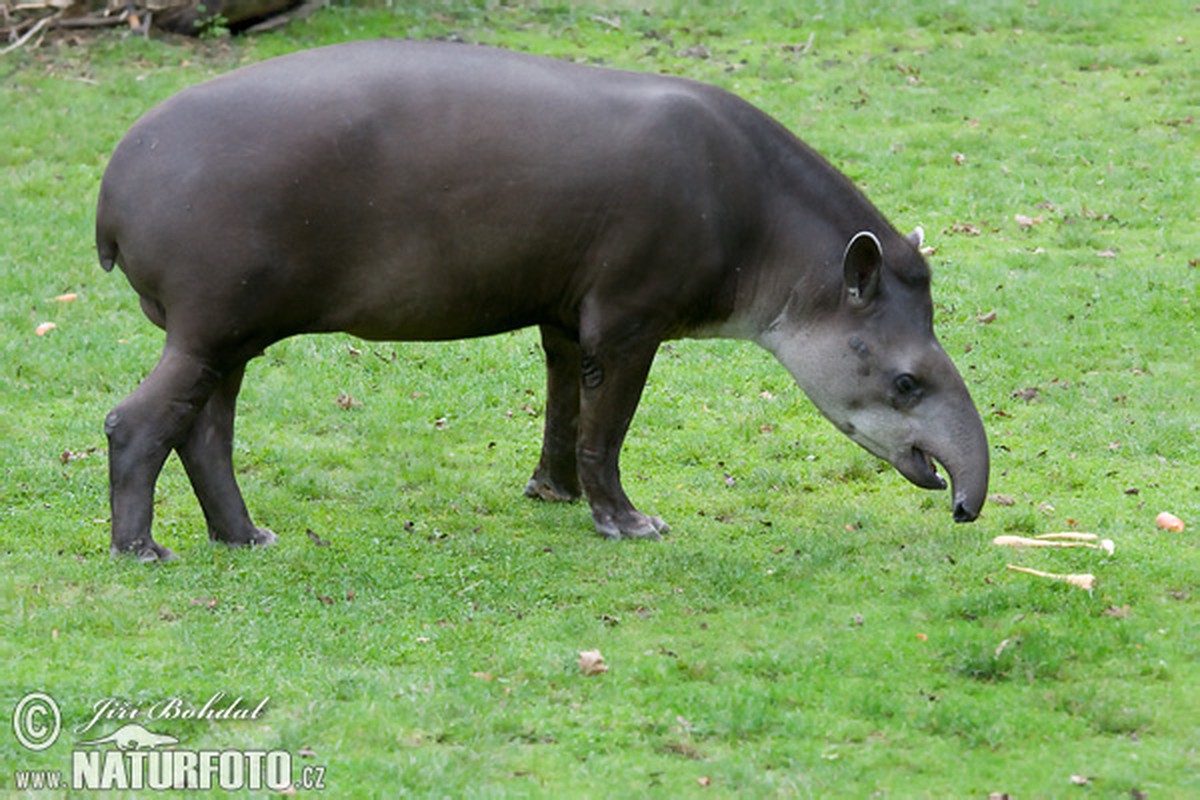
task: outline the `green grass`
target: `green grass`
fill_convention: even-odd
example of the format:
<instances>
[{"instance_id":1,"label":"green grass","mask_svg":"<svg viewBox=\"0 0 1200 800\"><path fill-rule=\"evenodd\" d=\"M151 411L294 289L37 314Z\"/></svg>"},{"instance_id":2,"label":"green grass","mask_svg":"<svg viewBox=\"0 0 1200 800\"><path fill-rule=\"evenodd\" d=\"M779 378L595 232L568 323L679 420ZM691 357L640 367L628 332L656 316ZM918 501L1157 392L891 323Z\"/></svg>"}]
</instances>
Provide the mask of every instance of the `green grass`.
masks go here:
<instances>
[{"instance_id":1,"label":"green grass","mask_svg":"<svg viewBox=\"0 0 1200 800\"><path fill-rule=\"evenodd\" d=\"M327 768L328 796L563 797L982 797L997 791L1020 797L1187 797L1200 795L1200 451L1197 365L1200 149L1194 118L1200 17L1190 3L918 2L877 5L676 2L656 4L447 3L407 9L333 7L278 34L228 42L144 41L113 33L80 45L67 39L0 60L0 463L0 711L37 688L54 695L70 728L107 696L145 706L176 695L198 704L217 691L271 701L257 722L164 721L150 727L195 748L287 749ZM538 453L543 395L540 350L531 331L447 345L369 344L338 336L288 340L251 365L242 401L235 460L252 513L282 536L278 548L254 553L212 547L180 464L172 459L159 482L156 537L182 558L153 568L108 558L105 414L148 371L162 342L121 277L97 268L90 236L96 188L110 149L140 113L176 90L242 63L321 43L383 35L458 38L628 68L688 75L729 87L779 118L860 183L900 229L923 224L933 245L938 333L966 376L992 438L994 502L974 526L952 525L946 496L923 493L833 431L764 352L732 342L674 342L661 351L622 459L628 488L640 506L674 525L665 542L612 544L592 535L587 507L539 505L520 496ZM1116 540L1116 555L1000 551L991 537L1067 529L1091 530ZM15 769L66 769L72 734L39 754L0 731L0 787L12 792ZM1098 576L1092 593L1005 572L1006 562ZM579 651L600 648L611 670L585 679L574 662ZM1154 514L1169 509L1190 523L1183 535L1156 531ZM363 403L346 411L334 402L341 391Z\"/></svg>"}]
</instances>

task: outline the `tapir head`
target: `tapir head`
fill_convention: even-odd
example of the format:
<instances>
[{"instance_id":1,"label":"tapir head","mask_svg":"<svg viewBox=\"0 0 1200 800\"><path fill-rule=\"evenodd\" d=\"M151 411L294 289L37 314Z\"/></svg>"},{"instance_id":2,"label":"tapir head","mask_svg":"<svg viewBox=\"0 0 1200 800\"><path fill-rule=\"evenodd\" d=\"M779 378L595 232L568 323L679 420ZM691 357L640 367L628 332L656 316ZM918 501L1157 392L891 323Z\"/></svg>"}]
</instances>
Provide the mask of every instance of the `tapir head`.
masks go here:
<instances>
[{"instance_id":1,"label":"tapir head","mask_svg":"<svg viewBox=\"0 0 1200 800\"><path fill-rule=\"evenodd\" d=\"M890 234L887 249L873 232L860 232L846 243L837 286L808 277L793 286L785 308L762 336L762 343L779 358L806 394L839 429L865 449L886 460L915 485L928 489L945 489L947 484L934 463L940 463L952 481L954 520L964 522L975 520L985 502L989 471L989 453L985 430L962 378L934 334L929 270L920 253L921 229L906 237Z\"/></svg>"}]
</instances>

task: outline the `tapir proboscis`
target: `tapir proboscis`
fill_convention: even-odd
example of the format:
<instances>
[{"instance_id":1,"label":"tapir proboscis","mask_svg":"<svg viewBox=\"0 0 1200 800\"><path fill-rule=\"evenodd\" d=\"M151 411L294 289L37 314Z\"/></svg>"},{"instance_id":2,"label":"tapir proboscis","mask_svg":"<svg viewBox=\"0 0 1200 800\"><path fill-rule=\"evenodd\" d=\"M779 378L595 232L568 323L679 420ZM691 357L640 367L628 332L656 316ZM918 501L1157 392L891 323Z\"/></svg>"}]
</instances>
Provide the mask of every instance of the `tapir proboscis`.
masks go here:
<instances>
[{"instance_id":1,"label":"tapir proboscis","mask_svg":"<svg viewBox=\"0 0 1200 800\"><path fill-rule=\"evenodd\" d=\"M342 331L370 340L448 340L539 326L548 370L544 443L525 494L548 500L587 498L596 530L608 538L657 538L666 525L636 509L621 486L618 457L656 351L665 339L720 336L754 341L776 356L811 400L842 432L924 489L946 488L936 460L952 480L954 519L975 520L986 498L990 455L983 425L958 371L934 335L930 270L920 252L920 231L901 236L845 177L779 123L731 93L686 79L592 67L478 46L378 40L336 45L272 59L186 89L145 114L118 144L100 186L96 231L100 264L124 271L149 319L167 332L161 358L145 380L107 416L113 551L151 560L172 556L151 534L154 484L171 449L178 453L202 507L211 539L231 544L271 544L276 536L251 522L231 465L235 404L247 361L276 341L302 333Z\"/></svg>"}]
</instances>

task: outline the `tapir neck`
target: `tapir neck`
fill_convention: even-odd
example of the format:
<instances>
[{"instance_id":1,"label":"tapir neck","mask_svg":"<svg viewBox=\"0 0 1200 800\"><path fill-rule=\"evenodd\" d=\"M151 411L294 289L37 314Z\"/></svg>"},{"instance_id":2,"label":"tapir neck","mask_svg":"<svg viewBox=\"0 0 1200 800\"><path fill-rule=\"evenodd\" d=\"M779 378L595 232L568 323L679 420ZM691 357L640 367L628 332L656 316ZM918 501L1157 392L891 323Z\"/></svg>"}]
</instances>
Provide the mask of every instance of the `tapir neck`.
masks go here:
<instances>
[{"instance_id":1,"label":"tapir neck","mask_svg":"<svg viewBox=\"0 0 1200 800\"><path fill-rule=\"evenodd\" d=\"M745 221L753 232L753 244L738 251L726 268L730 278L727 291L732 293L729 316L690 332L689 336L734 338L762 343L765 335L785 310L801 319L815 319L836 308L842 301L842 256L848 243L859 231L871 231L889 246L899 245L900 235L856 187L821 156L781 126L772 124L754 130L754 145L759 151L763 172L756 177L765 179L758 219Z\"/></svg>"}]
</instances>

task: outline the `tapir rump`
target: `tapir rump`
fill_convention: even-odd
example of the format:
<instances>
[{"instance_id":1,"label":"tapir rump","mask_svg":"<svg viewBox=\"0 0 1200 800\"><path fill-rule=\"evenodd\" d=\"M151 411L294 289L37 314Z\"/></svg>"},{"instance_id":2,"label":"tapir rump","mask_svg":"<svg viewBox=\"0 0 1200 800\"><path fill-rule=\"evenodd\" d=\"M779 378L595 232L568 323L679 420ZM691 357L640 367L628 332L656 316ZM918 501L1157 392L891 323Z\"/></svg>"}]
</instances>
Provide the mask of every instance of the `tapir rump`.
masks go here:
<instances>
[{"instance_id":1,"label":"tapir rump","mask_svg":"<svg viewBox=\"0 0 1200 800\"><path fill-rule=\"evenodd\" d=\"M656 538L666 525L634 508L621 484L618 456L658 346L670 338L719 336L755 341L776 356L807 395L841 431L924 489L946 488L935 461L953 482L953 516L962 522L976 519L985 500L990 461L985 432L964 382L933 333L929 270L919 251L919 233L901 236L846 178L776 121L727 91L684 79L583 66L485 47L377 40L319 48L249 66L180 92L140 118L115 149L100 186L96 231L100 263L123 270L149 320L166 331L164 349L152 372L108 416L113 551L151 560L172 556L151 534L154 485L170 450L178 452L202 508L211 539L231 544L269 544L276 536L252 522L235 479L231 456L236 401L247 361L281 338L339 330L370 340L448 340L539 326L548 370L544 443L525 494L547 500L588 499L596 531L609 538Z\"/></svg>"}]
</instances>

